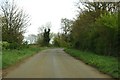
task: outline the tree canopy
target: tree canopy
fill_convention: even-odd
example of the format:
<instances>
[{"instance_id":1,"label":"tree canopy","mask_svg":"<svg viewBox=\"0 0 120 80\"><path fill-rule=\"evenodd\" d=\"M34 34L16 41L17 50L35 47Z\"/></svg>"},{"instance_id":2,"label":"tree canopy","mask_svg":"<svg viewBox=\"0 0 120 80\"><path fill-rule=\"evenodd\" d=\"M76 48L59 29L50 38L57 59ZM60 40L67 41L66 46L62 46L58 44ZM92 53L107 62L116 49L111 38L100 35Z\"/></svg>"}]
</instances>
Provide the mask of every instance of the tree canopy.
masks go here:
<instances>
[{"instance_id":1,"label":"tree canopy","mask_svg":"<svg viewBox=\"0 0 120 80\"><path fill-rule=\"evenodd\" d=\"M72 22L69 26L69 23L68 25L69 19L62 19L61 22L65 25L63 26L62 24L63 32L63 33L59 34L58 37L55 37L54 40L56 44L60 46L60 45L64 43L65 39L64 37L60 37L64 34L67 36L66 39L69 39L69 45L66 46L78 49L85 51L90 51L94 52L98 54L113 56L118 56L120 48L120 46L118 45L120 42L120 41L118 41L119 34L118 19L118 2L79 2L78 6L77 4L79 11L77 12L79 12L75 20L72 20ZM81 7L80 5L81 4L85 7ZM65 34L69 33L69 35L67 35Z\"/></svg>"}]
</instances>

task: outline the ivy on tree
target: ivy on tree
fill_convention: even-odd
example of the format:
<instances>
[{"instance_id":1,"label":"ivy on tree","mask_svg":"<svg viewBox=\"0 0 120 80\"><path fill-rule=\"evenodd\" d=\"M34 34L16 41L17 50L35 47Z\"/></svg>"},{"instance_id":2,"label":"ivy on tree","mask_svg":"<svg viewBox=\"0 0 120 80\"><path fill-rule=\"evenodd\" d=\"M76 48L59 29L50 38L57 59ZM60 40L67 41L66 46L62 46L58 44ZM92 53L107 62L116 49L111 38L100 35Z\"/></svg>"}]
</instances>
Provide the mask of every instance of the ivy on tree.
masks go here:
<instances>
[{"instance_id":1,"label":"ivy on tree","mask_svg":"<svg viewBox=\"0 0 120 80\"><path fill-rule=\"evenodd\" d=\"M49 46L50 36L49 38L50 33L50 29L48 29L48 32L45 28L44 30L44 35L43 42L44 46Z\"/></svg>"}]
</instances>

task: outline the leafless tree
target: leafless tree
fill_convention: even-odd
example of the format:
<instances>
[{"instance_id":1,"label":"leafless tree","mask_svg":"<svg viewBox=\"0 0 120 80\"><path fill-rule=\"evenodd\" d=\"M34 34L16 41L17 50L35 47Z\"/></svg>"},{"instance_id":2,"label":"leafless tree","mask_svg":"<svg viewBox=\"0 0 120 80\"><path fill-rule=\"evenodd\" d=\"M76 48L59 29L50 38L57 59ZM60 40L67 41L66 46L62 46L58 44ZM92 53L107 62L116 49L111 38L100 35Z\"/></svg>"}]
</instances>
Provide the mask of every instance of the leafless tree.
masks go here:
<instances>
[{"instance_id":1,"label":"leafless tree","mask_svg":"<svg viewBox=\"0 0 120 80\"><path fill-rule=\"evenodd\" d=\"M3 41L6 41L11 43L14 42L18 43L22 43L23 37L23 33L25 33L26 27L31 24L29 24L30 19L28 15L26 14L25 13L22 9L18 8L14 1L14 0L11 2L10 2L6 0L5 0L1 6L0 6L1 8L0 9L2 13L1 17L2 25L2 33Z\"/></svg>"}]
</instances>

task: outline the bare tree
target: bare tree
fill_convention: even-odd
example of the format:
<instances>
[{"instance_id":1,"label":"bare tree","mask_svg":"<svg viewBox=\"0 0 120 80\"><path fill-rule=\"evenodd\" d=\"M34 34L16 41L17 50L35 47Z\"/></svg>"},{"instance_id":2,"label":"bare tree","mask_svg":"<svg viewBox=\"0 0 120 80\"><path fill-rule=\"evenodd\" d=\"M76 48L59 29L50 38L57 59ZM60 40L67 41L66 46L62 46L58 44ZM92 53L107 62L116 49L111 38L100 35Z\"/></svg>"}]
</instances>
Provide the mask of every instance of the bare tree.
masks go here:
<instances>
[{"instance_id":1,"label":"bare tree","mask_svg":"<svg viewBox=\"0 0 120 80\"><path fill-rule=\"evenodd\" d=\"M116 13L118 11L118 7L119 3L117 2L94 2L86 1L88 2L83 2L79 0L79 2L77 4L78 8L82 11L86 10L89 11L98 11L103 12L104 11L112 13ZM82 4L82 7L79 5ZM83 7L84 5L84 9L82 9Z\"/></svg>"},{"instance_id":2,"label":"bare tree","mask_svg":"<svg viewBox=\"0 0 120 80\"><path fill-rule=\"evenodd\" d=\"M1 7L2 15L2 19L1 17L2 23L2 35L3 41L6 41L10 43L14 43L21 44L23 39L23 33L25 33L26 28L29 24L30 26L29 21L29 16L25 14L23 10L18 8L17 5L15 5L14 1L10 2L6 0L4 3L3 1L3 3L0 7Z\"/></svg>"}]
</instances>

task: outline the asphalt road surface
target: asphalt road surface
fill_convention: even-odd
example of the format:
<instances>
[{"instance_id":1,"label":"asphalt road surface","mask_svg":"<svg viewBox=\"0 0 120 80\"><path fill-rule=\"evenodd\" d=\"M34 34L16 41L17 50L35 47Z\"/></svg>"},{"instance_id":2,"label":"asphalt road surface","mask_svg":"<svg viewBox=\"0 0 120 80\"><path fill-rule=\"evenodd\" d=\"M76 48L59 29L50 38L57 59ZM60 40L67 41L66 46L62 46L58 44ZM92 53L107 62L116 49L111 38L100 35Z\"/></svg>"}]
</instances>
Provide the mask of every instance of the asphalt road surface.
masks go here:
<instances>
[{"instance_id":1,"label":"asphalt road surface","mask_svg":"<svg viewBox=\"0 0 120 80\"><path fill-rule=\"evenodd\" d=\"M5 77L8 78L111 78L110 76L100 73L99 71L94 68L83 63L83 62L72 57L63 51L64 50L60 48L56 48L54 49L50 49L44 50L39 53L28 59L23 63L18 66L13 70L8 73Z\"/></svg>"}]
</instances>

